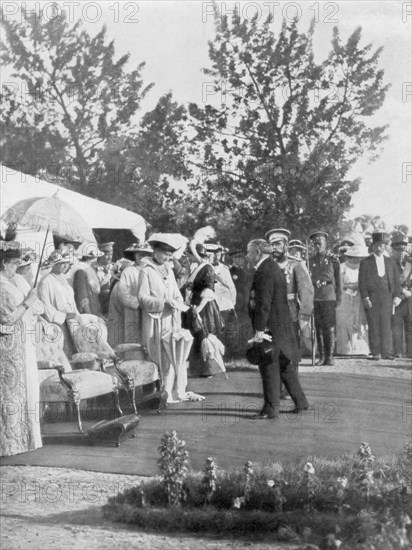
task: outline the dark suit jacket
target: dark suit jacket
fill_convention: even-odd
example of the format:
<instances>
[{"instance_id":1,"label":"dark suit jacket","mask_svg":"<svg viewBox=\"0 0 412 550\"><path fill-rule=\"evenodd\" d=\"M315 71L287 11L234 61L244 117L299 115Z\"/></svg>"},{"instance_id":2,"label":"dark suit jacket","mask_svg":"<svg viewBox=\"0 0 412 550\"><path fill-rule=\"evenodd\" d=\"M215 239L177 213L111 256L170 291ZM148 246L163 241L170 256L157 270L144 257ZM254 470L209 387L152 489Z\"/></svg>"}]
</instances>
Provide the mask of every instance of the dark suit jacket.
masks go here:
<instances>
[{"instance_id":1,"label":"dark suit jacket","mask_svg":"<svg viewBox=\"0 0 412 550\"><path fill-rule=\"evenodd\" d=\"M364 299L374 293L381 291L380 281L379 279L376 262L374 255L372 255L362 260L359 269L359 287L361 298ZM385 270L388 278L389 290L393 297L396 297L400 295L400 278L397 272L395 263L388 257L384 256Z\"/></svg>"},{"instance_id":2,"label":"dark suit jacket","mask_svg":"<svg viewBox=\"0 0 412 550\"><path fill-rule=\"evenodd\" d=\"M283 272L273 259L269 257L260 264L255 274L251 289L249 301L249 314L254 331L264 331L267 327L272 334L273 339L275 346L279 348L290 361L300 361L300 353L295 330L290 313L287 297L287 286L286 279Z\"/></svg>"}]
</instances>

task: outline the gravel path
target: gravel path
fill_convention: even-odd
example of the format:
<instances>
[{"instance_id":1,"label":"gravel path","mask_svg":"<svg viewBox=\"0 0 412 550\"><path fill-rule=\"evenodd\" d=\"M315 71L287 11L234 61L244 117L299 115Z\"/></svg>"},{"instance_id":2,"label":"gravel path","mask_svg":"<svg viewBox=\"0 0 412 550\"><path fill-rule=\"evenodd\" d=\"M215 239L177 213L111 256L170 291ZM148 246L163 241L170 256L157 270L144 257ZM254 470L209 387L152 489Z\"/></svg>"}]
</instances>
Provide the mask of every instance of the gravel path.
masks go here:
<instances>
[{"instance_id":1,"label":"gravel path","mask_svg":"<svg viewBox=\"0 0 412 550\"><path fill-rule=\"evenodd\" d=\"M1 506L0 541L2 550L63 550L67 549L90 550L110 549L123 550L134 548L150 550L176 549L180 550L205 549L215 550L248 548L255 550L294 550L296 545L274 543L270 540L257 543L252 540L232 540L171 534L171 535L148 533L123 525L110 523L102 517L101 508L108 498L127 487L140 481L142 477L57 468L18 466L2 466L0 470L1 482ZM405 379L411 381L411 360L398 360L391 362L371 362L364 359L337 360L335 367L312 367L307 360L302 363L302 372L333 372ZM229 364L229 370L248 368L243 362Z\"/></svg>"}]
</instances>

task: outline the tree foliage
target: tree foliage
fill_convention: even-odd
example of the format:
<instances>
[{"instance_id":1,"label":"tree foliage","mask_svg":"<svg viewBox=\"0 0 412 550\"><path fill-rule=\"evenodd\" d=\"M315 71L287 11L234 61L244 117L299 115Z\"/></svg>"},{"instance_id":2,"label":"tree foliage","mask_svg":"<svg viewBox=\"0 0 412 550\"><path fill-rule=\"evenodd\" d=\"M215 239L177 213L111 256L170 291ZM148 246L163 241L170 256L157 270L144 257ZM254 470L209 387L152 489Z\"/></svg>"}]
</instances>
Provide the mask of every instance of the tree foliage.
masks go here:
<instances>
[{"instance_id":1,"label":"tree foliage","mask_svg":"<svg viewBox=\"0 0 412 550\"><path fill-rule=\"evenodd\" d=\"M154 109L137 117L142 101L154 84L144 85L142 74L145 64L141 63L131 71L127 69L129 54L116 59L114 42L107 40L105 26L93 37L82 28L80 21L71 25L63 12L44 22L34 13L25 13L24 22L2 19L5 39L1 49L2 62L13 69L11 82L3 87L0 118L1 142L1 162L24 172L37 174L80 192L140 212L152 225L162 227L170 223L173 211L169 207L176 194L170 186L174 179L185 179L190 173L184 164L185 154L185 109L173 101L171 93L161 97Z\"/></svg>"},{"instance_id":2,"label":"tree foliage","mask_svg":"<svg viewBox=\"0 0 412 550\"><path fill-rule=\"evenodd\" d=\"M220 230L232 233L232 240L240 240L253 235L262 235L262 231L272 225L285 225L301 235L319 224L328 229L335 226L349 207L352 195L358 188L360 181L347 179L349 170L360 156L367 154L374 161L385 138L386 126L371 126L367 121L382 105L389 86L383 83L383 71L378 68L380 49L373 51L372 45L361 45L361 30L357 28L344 45L337 28L334 28L330 52L322 62L316 61L313 50L314 23L305 34L298 31L298 21L284 21L278 38L272 32L270 19L260 24L257 18L247 21L235 13L230 20L217 14L215 18L215 38L209 45L211 68L204 71L214 86L214 98L221 97L221 105L206 104L203 108L191 103L189 111L197 133L192 144L199 160L195 162L201 171L201 176L193 189L201 201L207 199L207 208L213 208L216 215L231 211L228 223Z\"/></svg>"}]
</instances>

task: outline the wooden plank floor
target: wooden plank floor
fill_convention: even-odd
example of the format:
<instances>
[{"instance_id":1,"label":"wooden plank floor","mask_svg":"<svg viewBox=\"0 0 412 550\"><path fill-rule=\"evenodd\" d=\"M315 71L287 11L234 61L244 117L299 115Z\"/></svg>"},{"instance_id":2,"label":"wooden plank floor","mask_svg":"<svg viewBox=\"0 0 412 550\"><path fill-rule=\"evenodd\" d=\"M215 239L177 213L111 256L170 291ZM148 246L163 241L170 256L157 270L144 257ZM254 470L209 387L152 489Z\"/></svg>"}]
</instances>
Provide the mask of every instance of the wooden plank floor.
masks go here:
<instances>
[{"instance_id":1,"label":"wooden plank floor","mask_svg":"<svg viewBox=\"0 0 412 550\"><path fill-rule=\"evenodd\" d=\"M174 429L186 441L193 469L202 469L206 458L213 455L220 467L241 467L247 460L265 462L281 460L288 462L298 458L316 455L336 456L355 452L363 441L368 441L375 455L380 456L398 451L411 436L411 387L405 380L359 375L328 373L300 373L301 382L312 408L300 416L286 414L273 421L251 420L246 417L261 406L261 382L257 371L230 372L228 381L222 375L211 379L189 379L189 389L205 395L206 399L203 403L184 403L170 406L160 415L150 411L144 412L135 438L124 441L120 447L89 446L87 436L76 433L77 428L75 422L52 422L41 425L45 445L41 449L12 457L2 457L0 464L65 467L104 472L146 475L157 474L158 446L163 433ZM93 416L84 422L85 429L102 418L94 410ZM282 401L283 407L291 407L291 401Z\"/></svg>"}]
</instances>

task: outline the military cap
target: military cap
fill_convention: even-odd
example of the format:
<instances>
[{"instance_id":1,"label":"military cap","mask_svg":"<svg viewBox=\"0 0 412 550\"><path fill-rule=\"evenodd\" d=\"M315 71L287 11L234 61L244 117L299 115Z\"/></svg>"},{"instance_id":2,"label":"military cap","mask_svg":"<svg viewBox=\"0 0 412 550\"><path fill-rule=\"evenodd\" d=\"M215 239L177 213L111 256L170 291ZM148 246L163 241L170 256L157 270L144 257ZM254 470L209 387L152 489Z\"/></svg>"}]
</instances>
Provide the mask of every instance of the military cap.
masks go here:
<instances>
[{"instance_id":1,"label":"military cap","mask_svg":"<svg viewBox=\"0 0 412 550\"><path fill-rule=\"evenodd\" d=\"M266 240L284 240L288 241L291 235L290 231L286 229L282 228L276 228L269 230L265 235Z\"/></svg>"},{"instance_id":2,"label":"military cap","mask_svg":"<svg viewBox=\"0 0 412 550\"><path fill-rule=\"evenodd\" d=\"M312 239L316 236L322 236L326 238L326 240L329 236L328 233L322 230L315 230L317 231L313 231L309 236L310 239Z\"/></svg>"},{"instance_id":3,"label":"military cap","mask_svg":"<svg viewBox=\"0 0 412 550\"><path fill-rule=\"evenodd\" d=\"M221 245L217 243L209 243L207 242L203 244L207 252L212 253L214 253L221 252L223 249L222 245Z\"/></svg>"},{"instance_id":4,"label":"military cap","mask_svg":"<svg viewBox=\"0 0 412 550\"><path fill-rule=\"evenodd\" d=\"M400 246L404 245L406 246L408 245L408 241L406 235L402 232L397 232L392 235L391 244L392 247Z\"/></svg>"},{"instance_id":5,"label":"military cap","mask_svg":"<svg viewBox=\"0 0 412 550\"><path fill-rule=\"evenodd\" d=\"M289 249L292 248L297 248L302 250L306 250L306 246L300 240L296 239L289 241Z\"/></svg>"},{"instance_id":6,"label":"military cap","mask_svg":"<svg viewBox=\"0 0 412 550\"><path fill-rule=\"evenodd\" d=\"M229 254L230 256L245 255L245 254L244 250L238 250L240 249L232 251Z\"/></svg>"}]
</instances>

